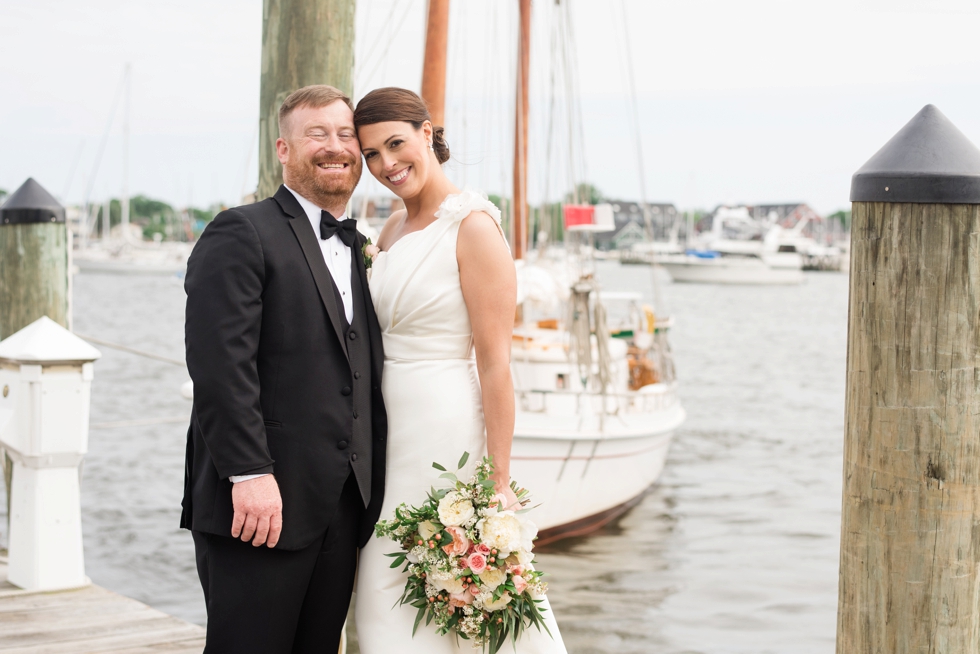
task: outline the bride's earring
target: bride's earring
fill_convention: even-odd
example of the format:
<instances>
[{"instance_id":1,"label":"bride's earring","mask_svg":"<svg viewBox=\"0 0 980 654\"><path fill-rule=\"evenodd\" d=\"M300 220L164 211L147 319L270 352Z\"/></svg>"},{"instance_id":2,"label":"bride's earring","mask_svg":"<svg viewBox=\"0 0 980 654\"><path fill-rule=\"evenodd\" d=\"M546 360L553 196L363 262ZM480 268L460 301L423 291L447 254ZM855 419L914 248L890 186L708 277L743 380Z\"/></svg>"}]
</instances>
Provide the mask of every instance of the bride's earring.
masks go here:
<instances>
[{"instance_id":1,"label":"bride's earring","mask_svg":"<svg viewBox=\"0 0 980 654\"><path fill-rule=\"evenodd\" d=\"M434 142L430 141L428 143L428 148L430 151L434 151L433 143Z\"/></svg>"}]
</instances>

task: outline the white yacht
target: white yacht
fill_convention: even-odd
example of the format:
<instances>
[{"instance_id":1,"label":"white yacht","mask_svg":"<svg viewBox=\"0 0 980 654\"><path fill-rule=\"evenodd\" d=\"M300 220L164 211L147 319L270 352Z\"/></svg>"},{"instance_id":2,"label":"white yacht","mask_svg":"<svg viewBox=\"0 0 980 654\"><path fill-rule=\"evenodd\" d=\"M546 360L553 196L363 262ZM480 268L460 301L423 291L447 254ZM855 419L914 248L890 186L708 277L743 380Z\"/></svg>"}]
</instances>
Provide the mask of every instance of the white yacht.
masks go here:
<instances>
[{"instance_id":1,"label":"white yacht","mask_svg":"<svg viewBox=\"0 0 980 654\"><path fill-rule=\"evenodd\" d=\"M779 225L768 226L763 234L758 222L751 218L746 207L723 208L716 211L710 232L698 242L697 247L688 249L683 254L667 254L658 258L657 263L664 267L675 282L713 283L718 284L798 284L803 282L803 259L797 249L781 243L782 229ZM731 238L727 230L749 235L749 238Z\"/></svg>"}]
</instances>

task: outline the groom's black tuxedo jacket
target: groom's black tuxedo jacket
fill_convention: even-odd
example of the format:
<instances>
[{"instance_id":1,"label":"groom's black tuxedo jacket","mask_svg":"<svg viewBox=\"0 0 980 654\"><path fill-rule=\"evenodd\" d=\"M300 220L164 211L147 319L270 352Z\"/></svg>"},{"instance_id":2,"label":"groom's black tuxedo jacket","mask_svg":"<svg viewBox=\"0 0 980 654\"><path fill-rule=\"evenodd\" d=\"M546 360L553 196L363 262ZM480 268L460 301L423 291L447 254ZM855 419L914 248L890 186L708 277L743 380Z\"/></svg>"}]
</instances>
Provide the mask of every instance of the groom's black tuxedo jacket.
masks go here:
<instances>
[{"instance_id":1,"label":"groom's black tuxedo jacket","mask_svg":"<svg viewBox=\"0 0 980 654\"><path fill-rule=\"evenodd\" d=\"M187 366L194 385L194 400L186 452L185 484L181 527L230 537L233 512L230 476L274 472L283 500L283 527L277 549L292 550L303 548L325 533L334 514L348 473L353 414L351 387L354 373L344 346L345 320L316 236L303 209L290 191L282 185L272 199L220 212L203 233L188 262L185 286L187 297L185 336ZM361 546L366 543L378 518L384 493L387 420L381 392L383 356L380 330L370 297L361 248L365 239L360 234L351 251L365 300L353 309L366 312L371 349L372 460L370 501L359 529Z\"/></svg>"}]
</instances>

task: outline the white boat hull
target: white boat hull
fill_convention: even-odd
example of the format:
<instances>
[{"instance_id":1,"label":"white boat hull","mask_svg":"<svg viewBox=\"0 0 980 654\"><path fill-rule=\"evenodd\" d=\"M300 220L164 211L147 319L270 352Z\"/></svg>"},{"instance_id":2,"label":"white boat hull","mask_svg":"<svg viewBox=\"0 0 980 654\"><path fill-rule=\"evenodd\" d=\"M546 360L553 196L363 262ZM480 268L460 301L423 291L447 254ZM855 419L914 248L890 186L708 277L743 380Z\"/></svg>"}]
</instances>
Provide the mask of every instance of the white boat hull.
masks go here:
<instances>
[{"instance_id":1,"label":"white boat hull","mask_svg":"<svg viewBox=\"0 0 980 654\"><path fill-rule=\"evenodd\" d=\"M719 284L788 285L799 284L805 281L801 266L785 267L771 265L761 259L746 257L720 257L712 259L704 259L693 256L673 257L658 262L670 275L674 282L683 283L706 283Z\"/></svg>"},{"instance_id":2,"label":"white boat hull","mask_svg":"<svg viewBox=\"0 0 980 654\"><path fill-rule=\"evenodd\" d=\"M598 416L580 418L570 406L568 411L555 411L554 405L547 411L518 411L511 465L511 476L532 491L533 505L541 504L528 516L542 529L570 532L587 531L591 523L599 523L615 515L618 508L627 506L657 481L664 467L672 435L685 419L685 413L671 388L664 388L658 393L635 393L635 402L646 406L632 406L639 411L604 417L600 426ZM567 400L573 403L581 400L570 398L549 398L549 402ZM584 400L594 402L599 398L591 397Z\"/></svg>"}]
</instances>

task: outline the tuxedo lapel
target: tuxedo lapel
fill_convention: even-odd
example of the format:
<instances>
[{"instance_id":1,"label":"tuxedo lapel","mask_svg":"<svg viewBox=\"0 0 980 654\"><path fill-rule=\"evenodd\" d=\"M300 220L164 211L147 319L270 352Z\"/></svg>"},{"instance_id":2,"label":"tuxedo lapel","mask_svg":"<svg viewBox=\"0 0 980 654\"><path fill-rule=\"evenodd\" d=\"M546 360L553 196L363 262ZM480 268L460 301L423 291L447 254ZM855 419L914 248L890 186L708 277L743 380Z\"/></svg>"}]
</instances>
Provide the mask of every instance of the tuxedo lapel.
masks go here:
<instances>
[{"instance_id":1,"label":"tuxedo lapel","mask_svg":"<svg viewBox=\"0 0 980 654\"><path fill-rule=\"evenodd\" d=\"M281 185L274 198L289 218L289 223L300 245L312 274L321 299L340 344L345 357L349 357L344 339L344 328L333 290L334 282L323 259L323 255L316 237L309 223L308 217L290 191Z\"/></svg>"},{"instance_id":2,"label":"tuxedo lapel","mask_svg":"<svg viewBox=\"0 0 980 654\"><path fill-rule=\"evenodd\" d=\"M371 296L363 252L364 247L368 239L359 232L355 244L355 248L352 252L355 262L355 267L362 286L367 320L371 340L374 366L372 371L376 380L380 380L383 368L384 357L383 352L382 337L379 324Z\"/></svg>"}]
</instances>

